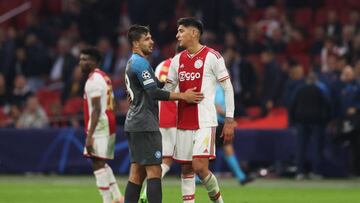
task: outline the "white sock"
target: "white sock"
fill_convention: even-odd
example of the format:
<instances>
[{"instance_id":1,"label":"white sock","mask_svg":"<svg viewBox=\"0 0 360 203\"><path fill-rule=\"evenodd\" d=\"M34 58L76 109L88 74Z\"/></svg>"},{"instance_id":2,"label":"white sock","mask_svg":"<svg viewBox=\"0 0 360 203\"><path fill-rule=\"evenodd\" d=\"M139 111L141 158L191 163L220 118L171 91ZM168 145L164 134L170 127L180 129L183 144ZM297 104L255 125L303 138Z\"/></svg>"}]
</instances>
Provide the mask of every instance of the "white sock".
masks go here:
<instances>
[{"instance_id":1,"label":"white sock","mask_svg":"<svg viewBox=\"0 0 360 203\"><path fill-rule=\"evenodd\" d=\"M112 169L111 168L107 163L105 166L105 170L106 169L108 175L109 181L110 191L114 200L119 200L122 195L117 183L117 182Z\"/></svg>"},{"instance_id":2,"label":"white sock","mask_svg":"<svg viewBox=\"0 0 360 203\"><path fill-rule=\"evenodd\" d=\"M103 199L103 203L112 203L112 199L109 184L109 178L107 172L108 171L104 168L102 168L95 171L94 170L94 174L96 179L96 184L101 195Z\"/></svg>"},{"instance_id":3,"label":"white sock","mask_svg":"<svg viewBox=\"0 0 360 203\"><path fill-rule=\"evenodd\" d=\"M166 164L162 163L161 165L162 173L162 177L161 175L162 179L165 175L170 169L170 167Z\"/></svg>"},{"instance_id":4,"label":"white sock","mask_svg":"<svg viewBox=\"0 0 360 203\"><path fill-rule=\"evenodd\" d=\"M224 203L224 202L221 195L218 183L216 178L211 172L203 181L202 179L202 183L205 187L208 193L210 200L214 202L215 203Z\"/></svg>"},{"instance_id":5,"label":"white sock","mask_svg":"<svg viewBox=\"0 0 360 203\"><path fill-rule=\"evenodd\" d=\"M185 203L194 203L195 201L195 177L194 173L186 174L181 176L181 185L183 201Z\"/></svg>"}]
</instances>

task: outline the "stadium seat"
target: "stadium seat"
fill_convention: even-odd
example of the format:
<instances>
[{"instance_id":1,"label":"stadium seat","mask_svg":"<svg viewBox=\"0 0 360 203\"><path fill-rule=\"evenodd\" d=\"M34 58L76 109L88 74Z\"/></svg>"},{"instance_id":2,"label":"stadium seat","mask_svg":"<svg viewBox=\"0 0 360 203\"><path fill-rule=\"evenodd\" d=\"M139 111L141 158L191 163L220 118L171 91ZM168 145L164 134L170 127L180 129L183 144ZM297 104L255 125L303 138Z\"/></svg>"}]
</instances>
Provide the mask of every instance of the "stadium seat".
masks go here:
<instances>
[{"instance_id":1,"label":"stadium seat","mask_svg":"<svg viewBox=\"0 0 360 203\"><path fill-rule=\"evenodd\" d=\"M65 104L63 110L64 115L74 115L79 113L82 112L83 106L83 98L79 97L74 97L69 99L65 102Z\"/></svg>"},{"instance_id":2,"label":"stadium seat","mask_svg":"<svg viewBox=\"0 0 360 203\"><path fill-rule=\"evenodd\" d=\"M59 91L40 90L36 93L36 94L37 98L49 117L62 115L61 114L61 99L60 101L61 92Z\"/></svg>"},{"instance_id":3,"label":"stadium seat","mask_svg":"<svg viewBox=\"0 0 360 203\"><path fill-rule=\"evenodd\" d=\"M294 23L297 27L298 26L305 28L309 27L312 22L312 13L313 15L311 8L299 8L301 9L296 9L294 12Z\"/></svg>"},{"instance_id":4,"label":"stadium seat","mask_svg":"<svg viewBox=\"0 0 360 203\"><path fill-rule=\"evenodd\" d=\"M248 22L257 22L262 19L262 18L264 15L265 10L263 9L252 9L252 10L248 12L248 14L246 18Z\"/></svg>"}]
</instances>

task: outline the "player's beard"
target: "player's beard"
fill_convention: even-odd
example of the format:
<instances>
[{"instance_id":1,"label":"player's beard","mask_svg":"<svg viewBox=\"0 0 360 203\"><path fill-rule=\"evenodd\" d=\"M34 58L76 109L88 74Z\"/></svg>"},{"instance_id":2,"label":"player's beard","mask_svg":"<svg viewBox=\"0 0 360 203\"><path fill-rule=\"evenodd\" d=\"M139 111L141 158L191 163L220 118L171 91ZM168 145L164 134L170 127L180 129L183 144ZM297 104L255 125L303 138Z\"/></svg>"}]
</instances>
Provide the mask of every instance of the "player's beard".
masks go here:
<instances>
[{"instance_id":1,"label":"player's beard","mask_svg":"<svg viewBox=\"0 0 360 203\"><path fill-rule=\"evenodd\" d=\"M82 66L81 69L81 70L84 76L85 74L85 76L89 75L92 70L91 67L91 65L87 64L86 64Z\"/></svg>"},{"instance_id":2,"label":"player's beard","mask_svg":"<svg viewBox=\"0 0 360 203\"><path fill-rule=\"evenodd\" d=\"M147 56L151 54L152 52L152 48L146 48L148 49L144 49L142 50L143 54Z\"/></svg>"}]
</instances>

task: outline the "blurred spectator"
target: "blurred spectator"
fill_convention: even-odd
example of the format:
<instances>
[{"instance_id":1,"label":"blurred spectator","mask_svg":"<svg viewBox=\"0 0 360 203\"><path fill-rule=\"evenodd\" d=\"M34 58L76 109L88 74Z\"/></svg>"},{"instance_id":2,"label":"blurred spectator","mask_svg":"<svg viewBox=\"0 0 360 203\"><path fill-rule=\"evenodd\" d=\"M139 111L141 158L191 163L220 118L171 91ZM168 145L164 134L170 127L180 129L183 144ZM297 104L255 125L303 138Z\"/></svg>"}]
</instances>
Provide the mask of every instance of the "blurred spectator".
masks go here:
<instances>
[{"instance_id":1,"label":"blurred spectator","mask_svg":"<svg viewBox=\"0 0 360 203\"><path fill-rule=\"evenodd\" d=\"M10 95L6 86L6 80L3 74L1 72L0 75L0 107L2 107L10 103Z\"/></svg>"},{"instance_id":2,"label":"blurred spectator","mask_svg":"<svg viewBox=\"0 0 360 203\"><path fill-rule=\"evenodd\" d=\"M284 53L286 48L286 44L283 38L282 31L279 27L273 29L272 34L270 38L266 38L266 42L265 42L267 47L268 47L274 51L274 53L278 53L280 54Z\"/></svg>"},{"instance_id":3,"label":"blurred spectator","mask_svg":"<svg viewBox=\"0 0 360 203\"><path fill-rule=\"evenodd\" d=\"M353 34L359 34L360 32L360 18L359 11L355 9L356 10L352 10L349 14L349 24L347 25L353 26L355 30L354 29L355 33Z\"/></svg>"},{"instance_id":4,"label":"blurred spectator","mask_svg":"<svg viewBox=\"0 0 360 203\"><path fill-rule=\"evenodd\" d=\"M3 123L5 125L2 127L11 128L15 128L17 123L19 119L21 114L21 110L20 107L14 104L12 104L11 106L10 104L8 116L7 120Z\"/></svg>"},{"instance_id":5,"label":"blurred spectator","mask_svg":"<svg viewBox=\"0 0 360 203\"><path fill-rule=\"evenodd\" d=\"M360 84L360 60L359 60L357 61L356 61L354 69L355 75L355 79L357 82L359 86Z\"/></svg>"},{"instance_id":6,"label":"blurred spectator","mask_svg":"<svg viewBox=\"0 0 360 203\"><path fill-rule=\"evenodd\" d=\"M321 163L323 152L323 143L325 126L330 116L329 114L331 106L330 101L325 89L326 85L320 84L316 76L312 71L307 78L304 84L300 86L294 94L294 97L290 103L289 108L289 112L291 124L295 126L297 130L296 160L297 172L296 179L301 180L305 178L306 171L305 166L307 158L307 152L308 146L313 146L310 174L314 177L321 177Z\"/></svg>"},{"instance_id":7,"label":"blurred spectator","mask_svg":"<svg viewBox=\"0 0 360 203\"><path fill-rule=\"evenodd\" d=\"M0 72L2 72L7 79L8 86L10 87L16 73L14 73L14 68L12 67L14 59L15 59L15 54L17 35L17 30L13 27L9 27L6 31L0 30Z\"/></svg>"},{"instance_id":8,"label":"blurred spectator","mask_svg":"<svg viewBox=\"0 0 360 203\"><path fill-rule=\"evenodd\" d=\"M39 103L39 102L36 96L29 96L27 100L25 108L18 121L16 124L16 128L42 128L47 127L49 122L47 116L45 112Z\"/></svg>"},{"instance_id":9,"label":"blurred spectator","mask_svg":"<svg viewBox=\"0 0 360 203\"><path fill-rule=\"evenodd\" d=\"M287 45L286 49L286 53L290 55L302 54L303 53L308 53L308 43L304 38L304 34L301 30L297 29L293 29L290 36L290 39Z\"/></svg>"},{"instance_id":10,"label":"blurred spectator","mask_svg":"<svg viewBox=\"0 0 360 203\"><path fill-rule=\"evenodd\" d=\"M77 61L71 53L71 42L66 38L61 38L58 40L57 47L57 54L51 69L50 76L50 80L52 84L55 88L61 88L72 78L70 77L69 77L72 73L77 63Z\"/></svg>"},{"instance_id":11,"label":"blurred spectator","mask_svg":"<svg viewBox=\"0 0 360 203\"><path fill-rule=\"evenodd\" d=\"M280 81L281 69L279 65L276 61L274 57L272 50L264 50L261 54L261 60L264 66L262 85L260 99L261 97L261 116L266 116L269 110L271 110L274 106L276 98L277 100L276 95L278 94Z\"/></svg>"},{"instance_id":12,"label":"blurred spectator","mask_svg":"<svg viewBox=\"0 0 360 203\"><path fill-rule=\"evenodd\" d=\"M322 67L321 70L324 74L325 73L331 70L330 69L328 62L329 62L328 59L329 56L340 56L345 54L345 50L342 48L340 48L337 46L334 38L327 38L324 43L324 46L321 51L321 63Z\"/></svg>"},{"instance_id":13,"label":"blurred spectator","mask_svg":"<svg viewBox=\"0 0 360 203\"><path fill-rule=\"evenodd\" d=\"M30 33L25 36L25 47L27 64L26 68L25 75L28 79L29 85L31 90L36 90L44 86L44 79L49 72L49 64L50 62L47 48L43 46L44 45L40 42L35 34Z\"/></svg>"},{"instance_id":14,"label":"blurred spectator","mask_svg":"<svg viewBox=\"0 0 360 203\"><path fill-rule=\"evenodd\" d=\"M259 34L260 36L259 30L255 27L257 26L250 26L248 31L247 34L247 39L244 43L242 48L241 46L241 52L245 54L246 55L256 54L260 54L264 47L259 41Z\"/></svg>"},{"instance_id":15,"label":"blurred spectator","mask_svg":"<svg viewBox=\"0 0 360 203\"><path fill-rule=\"evenodd\" d=\"M313 56L319 56L324 45L324 41L325 35L323 27L319 26L317 26L314 31L313 38L312 42L311 40L310 51L310 55Z\"/></svg>"},{"instance_id":16,"label":"blurred spectator","mask_svg":"<svg viewBox=\"0 0 360 203\"><path fill-rule=\"evenodd\" d=\"M353 60L354 62L358 60L360 60L360 34L358 34L354 37L353 42L352 58L352 62Z\"/></svg>"},{"instance_id":17,"label":"blurred spectator","mask_svg":"<svg viewBox=\"0 0 360 203\"><path fill-rule=\"evenodd\" d=\"M232 82L234 88L235 104L235 116L243 116L246 114L244 109L244 105L254 105L256 101L256 97L257 81L258 80L256 72L252 64L247 61L244 57L242 57L240 53L233 49L229 48L224 53L224 57L225 61L230 73Z\"/></svg>"},{"instance_id":18,"label":"blurred spectator","mask_svg":"<svg viewBox=\"0 0 360 203\"><path fill-rule=\"evenodd\" d=\"M119 77L120 75L124 76L123 74L125 70L127 63L127 62L131 55L131 52L129 44L127 41L128 40L124 37L121 37L119 40L119 48L117 52L117 58L113 74L114 74L115 77ZM122 80L125 77L121 77Z\"/></svg>"},{"instance_id":19,"label":"blurred spectator","mask_svg":"<svg viewBox=\"0 0 360 203\"><path fill-rule=\"evenodd\" d=\"M303 68L301 65L295 64L290 64L289 71L289 76L284 86L283 101L284 99L283 103L285 107L289 107L290 103L293 99L295 95L294 95L296 91L303 82L304 78L304 73Z\"/></svg>"},{"instance_id":20,"label":"blurred spectator","mask_svg":"<svg viewBox=\"0 0 360 203\"><path fill-rule=\"evenodd\" d=\"M358 133L360 132L360 85L356 82L354 70L349 66L343 69L341 76L341 80L344 84L341 90L340 101L340 111L341 109L340 118L344 121L344 125L347 125L348 128L347 131L350 136L348 139L350 140L351 159L350 166L350 172L354 175L360 176L360 138Z\"/></svg>"},{"instance_id":21,"label":"blurred spectator","mask_svg":"<svg viewBox=\"0 0 360 203\"><path fill-rule=\"evenodd\" d=\"M64 105L65 101L69 99L69 98L78 97L82 98L83 96L83 88L85 84L85 80L81 71L81 68L78 66L76 66L71 75L70 79L66 81L65 85L62 91L61 100Z\"/></svg>"},{"instance_id":22,"label":"blurred spectator","mask_svg":"<svg viewBox=\"0 0 360 203\"><path fill-rule=\"evenodd\" d=\"M16 77L15 75L14 86L11 98L12 104L14 104L20 107L20 108L24 107L26 102L27 98L33 94L33 93L27 83L27 80L24 75L17 75Z\"/></svg>"},{"instance_id":23,"label":"blurred spectator","mask_svg":"<svg viewBox=\"0 0 360 203\"><path fill-rule=\"evenodd\" d=\"M334 10L329 10L327 14L327 19L324 25L324 29L327 37L332 37L336 39L337 40L339 40L341 36L341 32L342 28L341 24L339 21L337 12Z\"/></svg>"},{"instance_id":24,"label":"blurred spectator","mask_svg":"<svg viewBox=\"0 0 360 203\"><path fill-rule=\"evenodd\" d=\"M272 38L273 32L273 30L279 28L280 26L279 17L279 13L276 7L271 6L266 9L264 19L259 22L258 21L257 27L258 25L259 29L263 31L267 37Z\"/></svg>"},{"instance_id":25,"label":"blurred spectator","mask_svg":"<svg viewBox=\"0 0 360 203\"><path fill-rule=\"evenodd\" d=\"M114 51L112 47L109 39L105 37L103 37L99 39L97 43L97 47L101 53L102 55L102 60L100 66L103 71L109 74L112 74L113 72L115 61L116 60Z\"/></svg>"}]
</instances>

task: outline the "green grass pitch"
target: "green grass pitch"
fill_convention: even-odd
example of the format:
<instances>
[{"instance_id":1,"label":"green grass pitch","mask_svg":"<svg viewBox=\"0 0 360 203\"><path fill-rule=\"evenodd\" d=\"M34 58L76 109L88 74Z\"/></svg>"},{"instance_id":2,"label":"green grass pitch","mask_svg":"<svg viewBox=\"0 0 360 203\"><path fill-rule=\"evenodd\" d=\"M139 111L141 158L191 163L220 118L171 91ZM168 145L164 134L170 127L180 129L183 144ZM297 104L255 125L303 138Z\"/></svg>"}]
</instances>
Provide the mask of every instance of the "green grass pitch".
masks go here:
<instances>
[{"instance_id":1,"label":"green grass pitch","mask_svg":"<svg viewBox=\"0 0 360 203\"><path fill-rule=\"evenodd\" d=\"M339 180L301 181L296 181L288 179L260 179L242 188L235 180L218 178L221 185L221 192L226 203L360 203L360 179ZM26 176L14 176L0 175L0 203L88 203L100 203L101 199L95 185L95 179L91 176L57 176L53 175L45 176L36 175ZM164 178L163 187L163 203L181 203L180 179L174 177ZM201 203L205 203L210 202L203 187L199 185L196 192L196 202ZM119 177L118 180L120 187L123 193L126 182L126 177Z\"/></svg>"}]
</instances>

